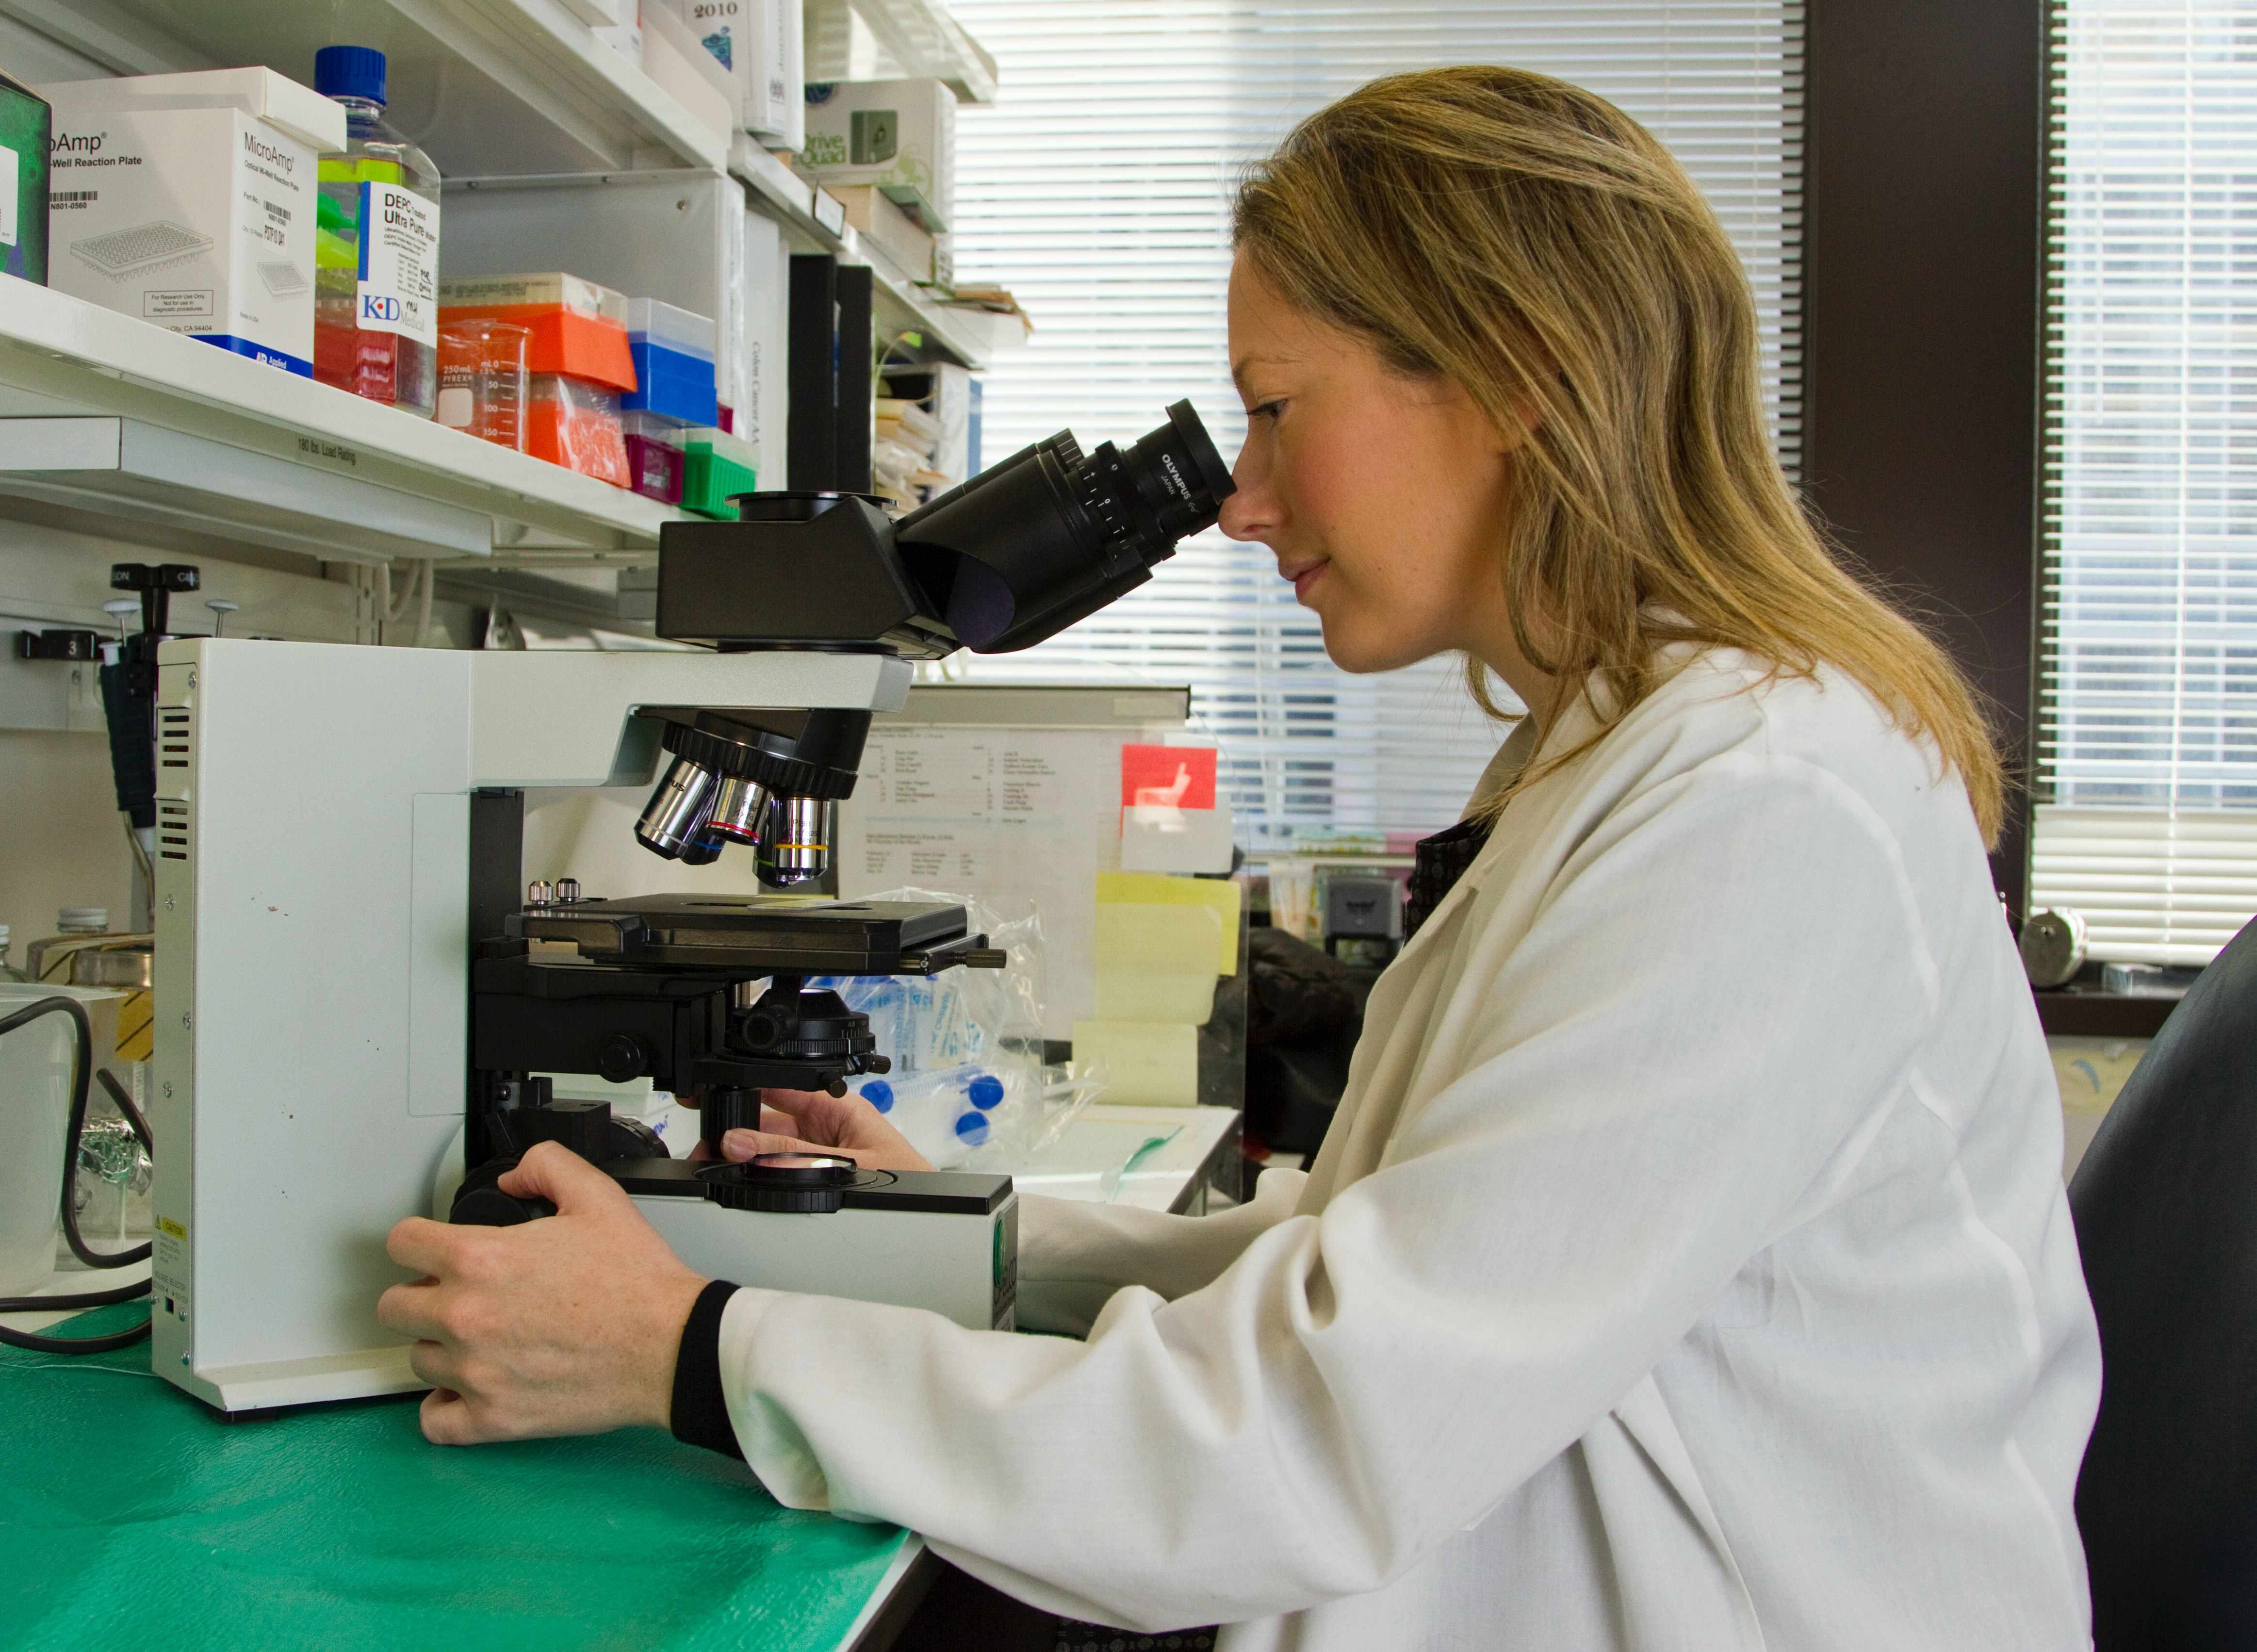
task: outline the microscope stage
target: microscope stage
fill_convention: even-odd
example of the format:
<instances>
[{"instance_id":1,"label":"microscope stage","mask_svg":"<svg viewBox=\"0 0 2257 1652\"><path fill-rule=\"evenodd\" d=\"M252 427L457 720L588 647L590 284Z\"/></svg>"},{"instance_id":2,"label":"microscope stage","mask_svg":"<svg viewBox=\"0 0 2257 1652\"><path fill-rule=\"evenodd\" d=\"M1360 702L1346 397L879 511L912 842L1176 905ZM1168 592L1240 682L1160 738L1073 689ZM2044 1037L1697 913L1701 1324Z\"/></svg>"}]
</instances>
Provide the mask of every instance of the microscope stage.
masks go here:
<instances>
[{"instance_id":1,"label":"microscope stage","mask_svg":"<svg viewBox=\"0 0 2257 1652\"><path fill-rule=\"evenodd\" d=\"M607 964L679 971L829 975L930 974L960 963L1000 967L1001 954L989 959L984 936L966 934L966 914L961 906L933 903L853 902L791 897L739 897L680 894L616 900L588 900L527 907L506 921L506 932L530 941L570 942L584 959Z\"/></svg>"}]
</instances>

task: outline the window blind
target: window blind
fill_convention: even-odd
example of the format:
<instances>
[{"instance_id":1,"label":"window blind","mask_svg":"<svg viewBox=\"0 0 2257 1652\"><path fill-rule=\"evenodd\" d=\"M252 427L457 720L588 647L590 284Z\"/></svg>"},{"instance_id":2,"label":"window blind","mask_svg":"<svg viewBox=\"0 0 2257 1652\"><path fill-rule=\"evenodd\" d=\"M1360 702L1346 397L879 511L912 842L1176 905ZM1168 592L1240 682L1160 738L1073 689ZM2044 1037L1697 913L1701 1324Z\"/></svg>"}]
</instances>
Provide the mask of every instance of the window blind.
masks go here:
<instances>
[{"instance_id":1,"label":"window blind","mask_svg":"<svg viewBox=\"0 0 2257 1652\"><path fill-rule=\"evenodd\" d=\"M2247 478L2257 447L2257 6L2246 0L2066 0L2053 8L2055 116L2051 188L2047 535L2033 901L2083 911L2098 958L2205 963L2257 908L2257 495Z\"/></svg>"},{"instance_id":2,"label":"window blind","mask_svg":"<svg viewBox=\"0 0 2257 1652\"><path fill-rule=\"evenodd\" d=\"M1190 396L1228 460L1244 431L1225 355L1229 202L1241 172L1306 115L1378 74L1465 61L1509 63L1565 77L1610 98L1649 125L1685 162L1715 204L1741 252L1763 316L1766 379L1781 449L1792 463L1799 431L1797 329L1801 5L1778 0L1565 0L1341 5L1245 0L954 0L952 11L1000 63L1000 101L960 110L955 223L958 278L1012 287L1038 328L1027 347L999 354L987 379L982 451L990 462L1065 427L1089 445L1143 435L1176 399ZM1218 740L1222 777L1249 847L1276 846L1311 826L1428 830L1454 820L1503 733L1471 704L1454 659L1368 677L1342 674L1326 659L1316 617L1296 605L1267 550L1208 534L1186 542L1146 587L1049 642L1018 656L961 657L950 668L979 681L1128 679L1192 685L1195 727Z\"/></svg>"}]
</instances>

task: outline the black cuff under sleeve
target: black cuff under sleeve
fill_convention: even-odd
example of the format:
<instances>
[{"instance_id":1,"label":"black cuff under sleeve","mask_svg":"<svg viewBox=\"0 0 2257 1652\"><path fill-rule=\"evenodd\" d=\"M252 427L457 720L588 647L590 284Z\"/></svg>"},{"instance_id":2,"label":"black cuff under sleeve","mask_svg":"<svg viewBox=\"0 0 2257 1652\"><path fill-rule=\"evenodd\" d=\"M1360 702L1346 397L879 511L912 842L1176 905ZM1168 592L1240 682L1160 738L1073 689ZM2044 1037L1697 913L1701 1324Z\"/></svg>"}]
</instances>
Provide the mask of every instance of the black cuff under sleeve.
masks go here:
<instances>
[{"instance_id":1,"label":"black cuff under sleeve","mask_svg":"<svg viewBox=\"0 0 2257 1652\"><path fill-rule=\"evenodd\" d=\"M718 1338L722 1315L728 1300L739 1287L729 1281L713 1280L702 1290L686 1322L678 1349L671 1399L671 1429L676 1439L732 1457L743 1457L727 1411L718 1356Z\"/></svg>"}]
</instances>

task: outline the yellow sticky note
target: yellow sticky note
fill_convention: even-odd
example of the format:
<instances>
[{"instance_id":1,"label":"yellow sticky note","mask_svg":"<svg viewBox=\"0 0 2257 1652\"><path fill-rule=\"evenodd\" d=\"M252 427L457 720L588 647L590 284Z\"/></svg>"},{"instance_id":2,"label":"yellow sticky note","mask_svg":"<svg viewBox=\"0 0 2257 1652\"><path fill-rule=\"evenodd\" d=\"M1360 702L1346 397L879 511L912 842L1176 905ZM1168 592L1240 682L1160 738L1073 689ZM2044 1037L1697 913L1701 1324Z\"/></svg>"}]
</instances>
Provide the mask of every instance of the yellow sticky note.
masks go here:
<instances>
[{"instance_id":1,"label":"yellow sticky note","mask_svg":"<svg viewBox=\"0 0 2257 1652\"><path fill-rule=\"evenodd\" d=\"M1099 904L1173 904L1206 905L1215 909L1220 927L1218 974L1226 976L1235 975L1241 918L1242 887L1235 880L1181 876L1159 874L1102 871L1096 874L1096 900Z\"/></svg>"},{"instance_id":2,"label":"yellow sticky note","mask_svg":"<svg viewBox=\"0 0 2257 1652\"><path fill-rule=\"evenodd\" d=\"M1110 1104L1152 1106L1193 1106L1198 1103L1198 1029L1190 1025L1160 1025L1090 1020L1073 1022L1071 1032L1076 1063L1102 1063L1107 1070L1108 1084L1100 1099Z\"/></svg>"},{"instance_id":3,"label":"yellow sticky note","mask_svg":"<svg viewBox=\"0 0 2257 1652\"><path fill-rule=\"evenodd\" d=\"M1215 989L1218 915L1206 904L1107 902L1097 904L1094 963L1097 1018L1109 1022L1204 1024L1211 1016Z\"/></svg>"}]
</instances>

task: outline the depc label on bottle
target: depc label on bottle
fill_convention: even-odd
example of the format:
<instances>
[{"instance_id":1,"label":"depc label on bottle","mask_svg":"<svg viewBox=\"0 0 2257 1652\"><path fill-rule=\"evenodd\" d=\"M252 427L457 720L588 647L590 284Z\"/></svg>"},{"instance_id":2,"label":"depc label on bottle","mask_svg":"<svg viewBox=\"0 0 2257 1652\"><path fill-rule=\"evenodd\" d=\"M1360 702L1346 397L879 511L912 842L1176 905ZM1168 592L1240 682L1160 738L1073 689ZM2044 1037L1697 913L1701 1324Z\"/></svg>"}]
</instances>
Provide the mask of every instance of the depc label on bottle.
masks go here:
<instances>
[{"instance_id":1,"label":"depc label on bottle","mask_svg":"<svg viewBox=\"0 0 2257 1652\"><path fill-rule=\"evenodd\" d=\"M363 179L359 188L357 325L364 331L394 332L436 349L439 205L398 183Z\"/></svg>"}]
</instances>

